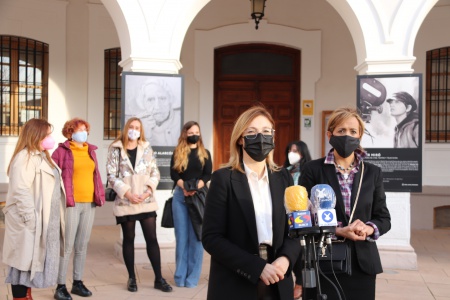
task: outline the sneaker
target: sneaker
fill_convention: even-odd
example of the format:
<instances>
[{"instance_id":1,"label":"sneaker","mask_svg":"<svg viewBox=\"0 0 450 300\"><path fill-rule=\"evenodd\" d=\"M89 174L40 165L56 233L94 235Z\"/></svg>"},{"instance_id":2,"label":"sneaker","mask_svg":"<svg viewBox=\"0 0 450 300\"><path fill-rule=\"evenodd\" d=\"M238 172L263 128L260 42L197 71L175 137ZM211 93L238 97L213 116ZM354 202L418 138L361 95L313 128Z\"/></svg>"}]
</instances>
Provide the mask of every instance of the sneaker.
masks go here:
<instances>
[{"instance_id":1,"label":"sneaker","mask_svg":"<svg viewBox=\"0 0 450 300\"><path fill-rule=\"evenodd\" d=\"M73 282L71 293L74 294L78 295L82 297L88 297L92 296L92 292L88 290L81 280L78 280Z\"/></svg>"},{"instance_id":2,"label":"sneaker","mask_svg":"<svg viewBox=\"0 0 450 300\"><path fill-rule=\"evenodd\" d=\"M158 289L164 292L172 292L172 287L168 284L164 278L162 278L158 280L155 280L154 284L154 288L157 289Z\"/></svg>"},{"instance_id":3,"label":"sneaker","mask_svg":"<svg viewBox=\"0 0 450 300\"><path fill-rule=\"evenodd\" d=\"M133 292L137 292L138 288L137 289L136 279L134 278L129 278L127 283L127 287L128 291Z\"/></svg>"},{"instance_id":4,"label":"sneaker","mask_svg":"<svg viewBox=\"0 0 450 300\"><path fill-rule=\"evenodd\" d=\"M58 285L58 286L55 291L54 298L54 299L59 300L72 300L72 298L68 291L67 290L65 283L64 285Z\"/></svg>"}]
</instances>

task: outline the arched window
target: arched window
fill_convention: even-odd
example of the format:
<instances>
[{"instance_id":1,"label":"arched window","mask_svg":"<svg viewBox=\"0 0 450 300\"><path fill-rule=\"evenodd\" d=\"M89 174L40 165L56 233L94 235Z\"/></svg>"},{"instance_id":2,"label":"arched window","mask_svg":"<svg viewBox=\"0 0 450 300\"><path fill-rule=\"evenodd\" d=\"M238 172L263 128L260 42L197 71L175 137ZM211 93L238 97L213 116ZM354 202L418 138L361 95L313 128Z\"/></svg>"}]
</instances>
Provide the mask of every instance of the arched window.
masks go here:
<instances>
[{"instance_id":1,"label":"arched window","mask_svg":"<svg viewBox=\"0 0 450 300\"><path fill-rule=\"evenodd\" d=\"M48 44L38 41L26 38L14 36L0 35L0 85L1 89L0 98L0 136L17 136L21 127L31 118L47 118L48 90L48 58L49 48Z\"/></svg>"},{"instance_id":2,"label":"arched window","mask_svg":"<svg viewBox=\"0 0 450 300\"><path fill-rule=\"evenodd\" d=\"M446 143L450 142L450 47L443 47L445 48L434 49L427 52L426 79L426 142L431 143Z\"/></svg>"},{"instance_id":3,"label":"arched window","mask_svg":"<svg viewBox=\"0 0 450 300\"><path fill-rule=\"evenodd\" d=\"M121 108L121 77L122 69L118 64L121 60L121 52L120 48L113 48L111 49L106 49L104 56L104 72L105 76L104 89L104 139L107 140L114 139L120 134Z\"/></svg>"}]
</instances>

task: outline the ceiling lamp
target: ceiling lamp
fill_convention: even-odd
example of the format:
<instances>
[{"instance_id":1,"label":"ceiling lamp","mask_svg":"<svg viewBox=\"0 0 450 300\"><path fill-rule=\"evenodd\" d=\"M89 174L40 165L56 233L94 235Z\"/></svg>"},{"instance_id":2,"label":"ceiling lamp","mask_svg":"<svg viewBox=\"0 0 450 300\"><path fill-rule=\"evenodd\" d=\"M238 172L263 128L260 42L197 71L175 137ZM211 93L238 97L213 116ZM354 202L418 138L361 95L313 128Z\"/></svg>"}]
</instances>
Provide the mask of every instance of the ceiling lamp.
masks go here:
<instances>
[{"instance_id":1,"label":"ceiling lamp","mask_svg":"<svg viewBox=\"0 0 450 300\"><path fill-rule=\"evenodd\" d=\"M258 28L258 26L260 21L263 17L264 16L264 12L265 4L266 0L250 0L251 4L251 12L252 10L251 16L255 21L256 26L255 27L256 31Z\"/></svg>"}]
</instances>

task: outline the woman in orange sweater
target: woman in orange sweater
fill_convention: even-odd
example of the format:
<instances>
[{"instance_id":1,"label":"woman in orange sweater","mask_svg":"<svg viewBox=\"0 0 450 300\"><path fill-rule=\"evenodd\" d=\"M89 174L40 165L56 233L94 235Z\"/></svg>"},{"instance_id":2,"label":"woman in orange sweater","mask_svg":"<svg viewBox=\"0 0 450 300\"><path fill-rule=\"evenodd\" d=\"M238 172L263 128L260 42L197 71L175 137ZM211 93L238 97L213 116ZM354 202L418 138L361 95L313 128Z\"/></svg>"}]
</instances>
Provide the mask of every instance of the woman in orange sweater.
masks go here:
<instances>
[{"instance_id":1,"label":"woman in orange sweater","mask_svg":"<svg viewBox=\"0 0 450 300\"><path fill-rule=\"evenodd\" d=\"M53 159L61 169L64 185L67 192L66 202L67 208L65 234L65 241L64 256L60 258L57 286L54 296L56 300L71 300L72 298L65 285L69 259L73 249L75 249L73 261L73 283L71 293L84 297L92 296L91 291L83 284L82 280L87 251L87 245L89 241L95 215L95 210L96 206L102 206L105 202L103 186L98 168L98 164L95 152L97 147L87 142L90 126L88 122L79 118L75 118L66 122L62 130L63 135L68 139L63 143L60 143L58 147L52 155Z\"/></svg>"}]
</instances>

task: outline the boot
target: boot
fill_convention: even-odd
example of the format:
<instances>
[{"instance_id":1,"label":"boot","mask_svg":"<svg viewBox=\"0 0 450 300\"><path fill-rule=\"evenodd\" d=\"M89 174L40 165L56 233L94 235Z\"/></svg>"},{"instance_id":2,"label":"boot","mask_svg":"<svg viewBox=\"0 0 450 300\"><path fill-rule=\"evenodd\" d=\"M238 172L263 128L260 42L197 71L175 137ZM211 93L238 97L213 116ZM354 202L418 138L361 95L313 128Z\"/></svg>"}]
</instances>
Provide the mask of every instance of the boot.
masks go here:
<instances>
[{"instance_id":1,"label":"boot","mask_svg":"<svg viewBox=\"0 0 450 300\"><path fill-rule=\"evenodd\" d=\"M21 298L13 297L13 300L28 300L28 298L27 297Z\"/></svg>"},{"instance_id":2,"label":"boot","mask_svg":"<svg viewBox=\"0 0 450 300\"><path fill-rule=\"evenodd\" d=\"M33 300L31 293L31 288L28 288L27 290L26 299L29 300Z\"/></svg>"},{"instance_id":3,"label":"boot","mask_svg":"<svg viewBox=\"0 0 450 300\"><path fill-rule=\"evenodd\" d=\"M74 294L78 295L82 297L88 297L92 296L92 292L85 286L81 280L74 280L73 283L71 293Z\"/></svg>"},{"instance_id":4,"label":"boot","mask_svg":"<svg viewBox=\"0 0 450 300\"><path fill-rule=\"evenodd\" d=\"M54 299L59 300L72 300L72 298L70 294L68 292L65 284L58 284L58 285L55 291L54 298Z\"/></svg>"}]
</instances>

